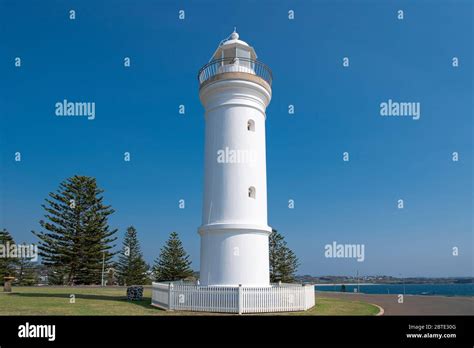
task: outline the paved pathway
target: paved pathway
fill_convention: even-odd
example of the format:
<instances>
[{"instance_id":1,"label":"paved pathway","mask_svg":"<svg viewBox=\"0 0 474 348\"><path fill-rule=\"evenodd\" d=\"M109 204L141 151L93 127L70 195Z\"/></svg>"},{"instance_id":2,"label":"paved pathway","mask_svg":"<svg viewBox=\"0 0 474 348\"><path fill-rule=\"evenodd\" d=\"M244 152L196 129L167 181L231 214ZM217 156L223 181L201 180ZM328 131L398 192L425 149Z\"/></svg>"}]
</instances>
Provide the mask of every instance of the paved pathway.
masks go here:
<instances>
[{"instance_id":1,"label":"paved pathway","mask_svg":"<svg viewBox=\"0 0 474 348\"><path fill-rule=\"evenodd\" d=\"M389 295L346 293L324 291L320 291L316 293L316 298L320 297L331 298L338 298L356 301L361 301L376 304L382 307L385 311L384 315L474 315L474 297L457 297L435 296L411 295L404 295L403 303L398 303L398 295L394 294Z\"/></svg>"}]
</instances>

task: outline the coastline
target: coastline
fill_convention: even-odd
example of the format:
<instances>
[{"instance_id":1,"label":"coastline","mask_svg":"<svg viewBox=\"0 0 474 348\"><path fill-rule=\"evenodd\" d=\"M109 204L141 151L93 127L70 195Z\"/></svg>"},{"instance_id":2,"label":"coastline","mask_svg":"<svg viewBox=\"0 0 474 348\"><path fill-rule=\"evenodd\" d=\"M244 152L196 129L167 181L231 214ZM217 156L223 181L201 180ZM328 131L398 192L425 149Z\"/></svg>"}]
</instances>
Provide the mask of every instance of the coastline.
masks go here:
<instances>
[{"instance_id":1,"label":"coastline","mask_svg":"<svg viewBox=\"0 0 474 348\"><path fill-rule=\"evenodd\" d=\"M316 301L320 298L332 298L366 302L376 305L384 309L384 315L462 315L474 316L474 296L462 296L426 295L403 295L401 304L399 294L370 294L327 291L316 291Z\"/></svg>"}]
</instances>

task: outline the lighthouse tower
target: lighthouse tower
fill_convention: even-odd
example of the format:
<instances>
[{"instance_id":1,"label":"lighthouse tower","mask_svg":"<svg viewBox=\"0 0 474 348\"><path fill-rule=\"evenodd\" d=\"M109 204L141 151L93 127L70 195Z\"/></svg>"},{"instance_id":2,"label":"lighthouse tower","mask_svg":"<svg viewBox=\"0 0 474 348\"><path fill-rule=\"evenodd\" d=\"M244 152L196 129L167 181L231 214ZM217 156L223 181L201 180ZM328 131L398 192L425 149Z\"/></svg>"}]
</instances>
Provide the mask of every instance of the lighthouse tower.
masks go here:
<instances>
[{"instance_id":1,"label":"lighthouse tower","mask_svg":"<svg viewBox=\"0 0 474 348\"><path fill-rule=\"evenodd\" d=\"M270 283L269 266L269 236L272 230L267 224L267 202L265 134L266 108L270 102L272 94L272 75L270 69L258 60L254 49L241 39L235 30L229 37L221 42L208 63L201 68L198 74L200 99L205 109L205 174L202 223L198 230L201 240L200 281L196 284L184 282L159 282L152 285L152 305L169 310L204 311L230 313L256 313L307 310L315 305L314 285Z\"/></svg>"},{"instance_id":2,"label":"lighthouse tower","mask_svg":"<svg viewBox=\"0 0 474 348\"><path fill-rule=\"evenodd\" d=\"M257 56L254 49L241 39L235 29L228 39L221 42L211 59L199 72L199 97L205 109L205 176L202 224L198 230L201 237L200 281L201 285L218 286L269 286L269 236L271 229L267 223L266 153L265 146L265 132L266 108L270 102L272 77L271 72L264 64L256 60Z\"/></svg>"}]
</instances>

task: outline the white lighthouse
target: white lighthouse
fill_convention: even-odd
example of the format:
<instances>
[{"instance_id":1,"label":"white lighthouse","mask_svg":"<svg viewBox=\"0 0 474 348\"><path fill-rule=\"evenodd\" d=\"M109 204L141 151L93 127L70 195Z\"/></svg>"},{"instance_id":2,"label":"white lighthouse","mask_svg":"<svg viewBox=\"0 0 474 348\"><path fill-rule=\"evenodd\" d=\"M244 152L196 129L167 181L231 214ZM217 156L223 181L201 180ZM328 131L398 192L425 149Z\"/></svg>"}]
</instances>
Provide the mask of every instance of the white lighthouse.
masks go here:
<instances>
[{"instance_id":1,"label":"white lighthouse","mask_svg":"<svg viewBox=\"0 0 474 348\"><path fill-rule=\"evenodd\" d=\"M235 29L228 39L221 42L208 64L203 67L199 73L200 88L199 93L200 99L205 109L205 176L202 224L198 230L201 238L200 281L202 285L237 286L269 286L269 236L271 229L267 223L267 201L265 131L266 109L271 99L271 71L262 63L257 61L255 50L240 38Z\"/></svg>"},{"instance_id":2,"label":"white lighthouse","mask_svg":"<svg viewBox=\"0 0 474 348\"><path fill-rule=\"evenodd\" d=\"M192 283L184 281L152 283L152 305L168 310L200 311L234 313L256 313L306 310L315 305L314 286L298 284L270 284L269 265L269 236L272 230L267 224L266 154L265 135L266 108L271 100L272 73L268 67L257 60L255 50L240 38L235 29L228 39L222 41L208 63L202 67L198 74L200 99L205 109L205 175L202 223L198 230L201 238L200 282Z\"/></svg>"}]
</instances>

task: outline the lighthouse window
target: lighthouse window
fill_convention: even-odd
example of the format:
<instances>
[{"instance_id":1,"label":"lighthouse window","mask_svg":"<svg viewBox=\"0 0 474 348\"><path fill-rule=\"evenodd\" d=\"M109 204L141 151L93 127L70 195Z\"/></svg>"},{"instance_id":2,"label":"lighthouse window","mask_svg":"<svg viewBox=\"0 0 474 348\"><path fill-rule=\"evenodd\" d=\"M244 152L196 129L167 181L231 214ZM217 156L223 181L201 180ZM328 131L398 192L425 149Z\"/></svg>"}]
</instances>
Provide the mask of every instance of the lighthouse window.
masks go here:
<instances>
[{"instance_id":1,"label":"lighthouse window","mask_svg":"<svg viewBox=\"0 0 474 348\"><path fill-rule=\"evenodd\" d=\"M248 119L247 126L247 130L250 131L255 132L255 123L254 121L250 119L249 121Z\"/></svg>"},{"instance_id":2,"label":"lighthouse window","mask_svg":"<svg viewBox=\"0 0 474 348\"><path fill-rule=\"evenodd\" d=\"M253 187L249 187L248 194L249 198L251 198L255 199L256 197L256 192L255 187L251 186Z\"/></svg>"},{"instance_id":3,"label":"lighthouse window","mask_svg":"<svg viewBox=\"0 0 474 348\"><path fill-rule=\"evenodd\" d=\"M248 69L250 69L251 68L249 58L250 60L250 51L237 47L236 50L236 56L239 58L244 58L239 60L239 65ZM247 72L249 71L244 71Z\"/></svg>"},{"instance_id":4,"label":"lighthouse window","mask_svg":"<svg viewBox=\"0 0 474 348\"><path fill-rule=\"evenodd\" d=\"M237 47L236 50L236 56L239 58L243 58L250 59L250 51Z\"/></svg>"},{"instance_id":5,"label":"lighthouse window","mask_svg":"<svg viewBox=\"0 0 474 348\"><path fill-rule=\"evenodd\" d=\"M224 63L225 64L231 64L233 63L233 59L231 58L235 58L236 54L235 53L235 48L232 48L228 49L224 49L222 55L223 53Z\"/></svg>"}]
</instances>

